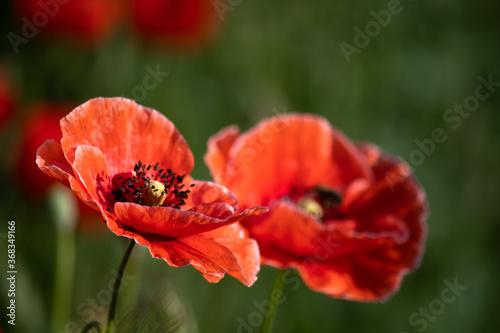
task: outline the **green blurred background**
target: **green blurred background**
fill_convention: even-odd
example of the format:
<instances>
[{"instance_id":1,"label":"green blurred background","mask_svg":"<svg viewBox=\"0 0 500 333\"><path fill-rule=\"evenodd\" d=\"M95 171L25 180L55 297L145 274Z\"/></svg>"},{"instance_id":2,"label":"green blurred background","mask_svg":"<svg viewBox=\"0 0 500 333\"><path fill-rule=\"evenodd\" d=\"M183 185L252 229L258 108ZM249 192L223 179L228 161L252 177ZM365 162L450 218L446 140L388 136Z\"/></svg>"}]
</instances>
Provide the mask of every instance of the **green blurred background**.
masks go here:
<instances>
[{"instance_id":1,"label":"green blurred background","mask_svg":"<svg viewBox=\"0 0 500 333\"><path fill-rule=\"evenodd\" d=\"M81 50L36 36L16 54L5 35L20 29L8 2L1 5L1 62L9 69L21 97L15 116L1 134L2 160L0 210L1 309L0 324L6 332L74 332L90 315L88 297L96 297L108 285L125 249L126 242L109 232L76 232L76 266L74 282L69 295L70 304L62 308L68 317L52 321L57 232L49 200L30 200L20 185L20 180L11 175L12 149L18 140L20 120L26 107L40 101L74 101L78 104L97 96L129 96L134 87L140 86L149 66L170 74L139 103L160 111L173 121L188 142L195 156L194 178L211 179L203 160L207 139L223 127L234 123L246 130L260 120L284 112L309 112L323 115L355 141L369 141L410 162L427 193L430 205L429 233L421 268L405 278L399 292L384 304L367 304L333 299L313 292L302 284L296 291L285 284L285 302L280 306L274 332L493 332L498 325L499 269L500 127L500 86L454 129L443 117L446 111L475 93L479 75L500 83L500 3L496 1L402 0L400 13L391 16L391 21L347 62L339 45L343 42L354 45L355 27L362 29L374 19L370 12L388 8L388 0L354 1L242 0L226 13L220 32L212 43L197 53L182 53L147 45L134 38L124 27L98 48ZM208 284L193 267L175 268L150 257L145 248L136 248L126 271L131 277L120 299L118 322L122 321L119 332L135 332L138 325L146 332L158 332L150 324L181 321L181 332L257 332L250 322L259 320L258 304L267 299L276 270L264 266L255 285L249 289L228 275L218 284ZM6 241L7 221L16 220L17 273L17 326L7 325ZM435 128L443 128L448 140L435 144L434 152L425 156L414 140L430 139ZM442 309L439 301L446 281L455 281L468 288ZM409 322L412 314L433 305L435 315L417 324ZM104 319L107 308L99 313Z\"/></svg>"}]
</instances>

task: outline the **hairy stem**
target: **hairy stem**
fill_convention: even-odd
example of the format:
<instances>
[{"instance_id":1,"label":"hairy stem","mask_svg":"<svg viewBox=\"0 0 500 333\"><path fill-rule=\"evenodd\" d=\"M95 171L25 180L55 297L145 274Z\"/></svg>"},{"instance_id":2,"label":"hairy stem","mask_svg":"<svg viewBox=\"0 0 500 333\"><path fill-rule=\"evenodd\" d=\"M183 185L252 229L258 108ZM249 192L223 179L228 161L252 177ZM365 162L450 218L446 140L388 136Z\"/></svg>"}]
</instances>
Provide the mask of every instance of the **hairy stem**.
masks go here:
<instances>
[{"instance_id":1,"label":"hairy stem","mask_svg":"<svg viewBox=\"0 0 500 333\"><path fill-rule=\"evenodd\" d=\"M131 253L135 244L135 240L132 239L128 247L120 264L118 271L118 276L117 276L114 284L112 298L108 314L108 321L106 333L112 333L114 328L114 324L116 311L117 300L122 278L125 268Z\"/></svg>"}]
</instances>

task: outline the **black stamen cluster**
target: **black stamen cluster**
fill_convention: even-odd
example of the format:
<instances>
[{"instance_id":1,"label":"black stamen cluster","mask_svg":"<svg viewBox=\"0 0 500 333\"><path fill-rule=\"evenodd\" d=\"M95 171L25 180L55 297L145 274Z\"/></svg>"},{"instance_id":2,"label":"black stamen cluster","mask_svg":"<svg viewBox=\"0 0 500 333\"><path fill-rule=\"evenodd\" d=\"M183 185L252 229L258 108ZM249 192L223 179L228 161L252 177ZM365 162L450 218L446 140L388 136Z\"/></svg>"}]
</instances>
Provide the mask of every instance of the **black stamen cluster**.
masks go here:
<instances>
[{"instance_id":1,"label":"black stamen cluster","mask_svg":"<svg viewBox=\"0 0 500 333\"><path fill-rule=\"evenodd\" d=\"M145 204L146 200L147 190L149 186L149 182L153 180L160 182L165 186L165 193L167 196L162 206L171 207L178 209L185 204L185 199L187 199L190 192L190 190L182 190L185 186L183 183L185 175L178 175L171 169L164 170L159 168L159 163L147 165L147 166L140 161L133 168L133 175L123 180L123 177L117 177L121 184L120 191L123 196L124 201L133 202L139 204Z\"/></svg>"}]
</instances>

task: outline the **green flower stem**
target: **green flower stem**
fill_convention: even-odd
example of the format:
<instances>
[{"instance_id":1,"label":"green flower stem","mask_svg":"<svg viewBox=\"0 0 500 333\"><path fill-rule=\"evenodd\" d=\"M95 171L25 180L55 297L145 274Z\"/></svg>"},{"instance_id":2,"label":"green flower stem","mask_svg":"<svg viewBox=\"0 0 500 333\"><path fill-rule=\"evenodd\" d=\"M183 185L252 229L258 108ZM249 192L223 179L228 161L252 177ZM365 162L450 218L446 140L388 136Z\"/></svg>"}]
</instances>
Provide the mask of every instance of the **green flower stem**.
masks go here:
<instances>
[{"instance_id":1,"label":"green flower stem","mask_svg":"<svg viewBox=\"0 0 500 333\"><path fill-rule=\"evenodd\" d=\"M121 280L127 263L131 253L135 244L135 240L131 239L130 243L120 264L118 271L118 276L117 276L114 284L112 298L108 314L108 321L106 333L112 333L114 328L114 323L116 311L117 299L121 283Z\"/></svg>"},{"instance_id":2,"label":"green flower stem","mask_svg":"<svg viewBox=\"0 0 500 333\"><path fill-rule=\"evenodd\" d=\"M259 333L271 333L272 331L274 321L278 308L278 304L274 304L276 305L270 309L270 313L264 317L262 325ZM269 296L269 300L272 300L276 294L282 291L284 283L284 277L286 270L279 269L275 277L273 285Z\"/></svg>"},{"instance_id":3,"label":"green flower stem","mask_svg":"<svg viewBox=\"0 0 500 333\"><path fill-rule=\"evenodd\" d=\"M103 327L102 326L99 322L95 321L92 321L86 325L82 331L82 333L86 333L90 331L92 328L96 328L98 332L99 333L104 333Z\"/></svg>"},{"instance_id":4,"label":"green flower stem","mask_svg":"<svg viewBox=\"0 0 500 333\"><path fill-rule=\"evenodd\" d=\"M53 296L52 319L53 326L59 329L64 326L64 320L70 318L71 301L72 293L72 288L74 276L75 258L75 236L71 233L65 234L58 232L56 242L56 263L54 289Z\"/></svg>"},{"instance_id":5,"label":"green flower stem","mask_svg":"<svg viewBox=\"0 0 500 333\"><path fill-rule=\"evenodd\" d=\"M52 327L53 331L58 331L62 330L65 322L70 317L71 301L74 277L75 259L75 228L78 217L78 208L76 202L71 193L66 188L62 186L53 186L49 196L49 204L55 221L56 229L56 258L52 310Z\"/></svg>"}]
</instances>

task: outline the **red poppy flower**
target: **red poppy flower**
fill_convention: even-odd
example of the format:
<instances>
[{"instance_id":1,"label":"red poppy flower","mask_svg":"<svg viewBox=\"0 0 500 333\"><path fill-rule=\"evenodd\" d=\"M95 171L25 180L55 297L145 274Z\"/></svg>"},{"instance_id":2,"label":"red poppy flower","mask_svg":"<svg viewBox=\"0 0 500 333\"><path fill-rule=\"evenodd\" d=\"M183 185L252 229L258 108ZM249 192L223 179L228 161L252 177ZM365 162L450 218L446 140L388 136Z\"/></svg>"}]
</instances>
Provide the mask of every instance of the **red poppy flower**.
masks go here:
<instances>
[{"instance_id":1,"label":"red poppy flower","mask_svg":"<svg viewBox=\"0 0 500 333\"><path fill-rule=\"evenodd\" d=\"M137 32L146 38L154 40L171 47L181 49L194 48L209 41L217 29L219 20L213 4L213 0L185 0L181 1L173 0L132 0L132 22Z\"/></svg>"},{"instance_id":2,"label":"red poppy flower","mask_svg":"<svg viewBox=\"0 0 500 333\"><path fill-rule=\"evenodd\" d=\"M237 208L237 198L225 188L210 182L196 181L189 177L194 164L192 154L186 142L171 122L157 111L137 105L134 101L121 98L99 98L88 101L61 120L63 137L60 143L49 139L38 151L37 164L45 173L66 183L84 201L101 215L111 230L117 235L135 239L137 243L148 247L152 256L163 259L171 266L178 267L191 264L210 282L218 282L226 272L249 286L256 280L260 258L256 242L246 238L238 222L268 210L258 206L235 215Z\"/></svg>"},{"instance_id":3,"label":"red poppy flower","mask_svg":"<svg viewBox=\"0 0 500 333\"><path fill-rule=\"evenodd\" d=\"M68 104L46 103L40 103L29 108L27 112L29 116L26 120L21 129L21 136L20 153L16 170L25 187L29 189L29 193L33 195L39 195L45 193L48 188L54 183L54 179L45 176L33 162L33 159L39 147L47 140L52 138L59 140L63 137L59 123L61 118L74 108Z\"/></svg>"},{"instance_id":4,"label":"red poppy flower","mask_svg":"<svg viewBox=\"0 0 500 333\"><path fill-rule=\"evenodd\" d=\"M14 91L9 75L5 71L2 65L0 63L0 130L8 121L11 117L13 113L15 105L15 98Z\"/></svg>"},{"instance_id":5,"label":"red poppy flower","mask_svg":"<svg viewBox=\"0 0 500 333\"><path fill-rule=\"evenodd\" d=\"M26 195L33 199L45 196L48 190L57 180L45 176L33 161L33 159L39 147L47 140L53 138L59 140L63 137L60 126L60 119L69 113L75 106L67 103L44 102L34 105L27 110L28 117L21 127L20 138L19 153L15 163L16 172L21 184L23 185ZM79 201L79 221L78 228L93 232L99 230L99 225L95 223L96 219L96 213L86 205Z\"/></svg>"},{"instance_id":6,"label":"red poppy flower","mask_svg":"<svg viewBox=\"0 0 500 333\"><path fill-rule=\"evenodd\" d=\"M23 17L36 29L42 34L49 36L67 37L72 40L76 39L81 43L92 45L97 44L107 37L117 25L123 13L123 4L122 0L72 0L68 1L50 0L17 0L15 3L18 16L22 19ZM26 21L21 24L27 25Z\"/></svg>"},{"instance_id":7,"label":"red poppy flower","mask_svg":"<svg viewBox=\"0 0 500 333\"><path fill-rule=\"evenodd\" d=\"M263 263L281 268L294 267L311 289L334 297L363 301L379 301L387 298L398 289L403 276L419 265L425 238L426 199L423 191L406 164L382 153L376 146L369 144L354 145L339 130L332 128L326 120L317 116L297 114L277 117L263 122L255 128L240 136L237 127L226 128L210 140L205 159L216 181L227 187L239 197L241 208L257 205L270 206L270 213L246 220L244 225L259 244Z\"/></svg>"}]
</instances>

